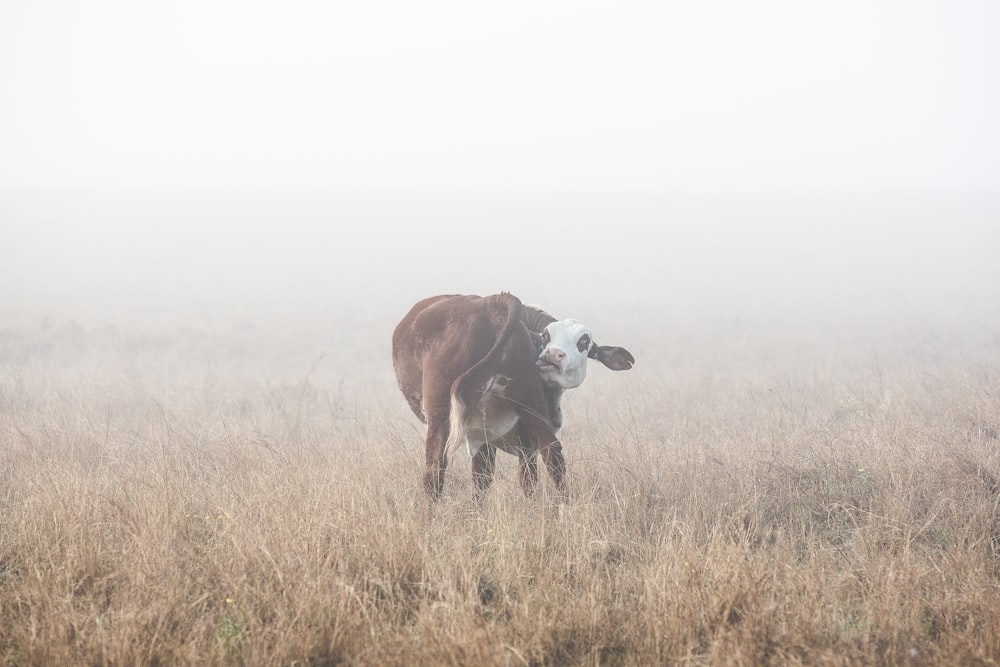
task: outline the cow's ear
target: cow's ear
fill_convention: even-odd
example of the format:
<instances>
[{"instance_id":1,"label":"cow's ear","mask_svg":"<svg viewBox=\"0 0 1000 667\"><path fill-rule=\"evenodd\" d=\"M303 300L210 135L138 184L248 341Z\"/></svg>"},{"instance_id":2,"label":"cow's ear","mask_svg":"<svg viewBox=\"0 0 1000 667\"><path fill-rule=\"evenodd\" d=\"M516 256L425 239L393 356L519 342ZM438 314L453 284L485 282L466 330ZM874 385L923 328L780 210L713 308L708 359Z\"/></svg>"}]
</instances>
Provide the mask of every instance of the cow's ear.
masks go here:
<instances>
[{"instance_id":1,"label":"cow's ear","mask_svg":"<svg viewBox=\"0 0 1000 667\"><path fill-rule=\"evenodd\" d=\"M632 354L622 347L608 346L594 346L589 356L598 360L610 369L618 371L630 369L633 365L635 360Z\"/></svg>"}]
</instances>

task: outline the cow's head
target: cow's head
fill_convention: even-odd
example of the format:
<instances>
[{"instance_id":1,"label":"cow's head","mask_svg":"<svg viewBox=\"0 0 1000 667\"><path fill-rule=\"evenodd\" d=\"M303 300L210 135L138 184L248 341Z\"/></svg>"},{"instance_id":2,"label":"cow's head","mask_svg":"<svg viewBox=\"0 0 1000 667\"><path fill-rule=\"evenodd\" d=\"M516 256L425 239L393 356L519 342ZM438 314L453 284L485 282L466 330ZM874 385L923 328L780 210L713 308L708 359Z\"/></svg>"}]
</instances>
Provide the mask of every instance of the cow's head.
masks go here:
<instances>
[{"instance_id":1,"label":"cow's head","mask_svg":"<svg viewBox=\"0 0 1000 667\"><path fill-rule=\"evenodd\" d=\"M536 363L544 383L552 387L567 389L578 387L582 383L586 376L588 358L596 359L612 370L626 370L631 368L635 359L625 348L609 346L599 346L594 342L591 330L575 319L550 322L541 333L541 350Z\"/></svg>"}]
</instances>

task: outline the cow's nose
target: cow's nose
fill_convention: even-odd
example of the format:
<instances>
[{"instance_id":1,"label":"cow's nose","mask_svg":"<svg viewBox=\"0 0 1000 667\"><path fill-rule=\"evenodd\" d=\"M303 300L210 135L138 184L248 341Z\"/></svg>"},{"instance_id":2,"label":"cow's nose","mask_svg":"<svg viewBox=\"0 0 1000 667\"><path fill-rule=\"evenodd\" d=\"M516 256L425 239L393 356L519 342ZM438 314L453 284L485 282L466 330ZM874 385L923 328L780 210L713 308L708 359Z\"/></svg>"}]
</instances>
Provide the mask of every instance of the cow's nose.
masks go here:
<instances>
[{"instance_id":1,"label":"cow's nose","mask_svg":"<svg viewBox=\"0 0 1000 667\"><path fill-rule=\"evenodd\" d=\"M554 348L550 348L546 353L546 359L554 363L558 363L562 361L566 356L565 352L559 349Z\"/></svg>"}]
</instances>

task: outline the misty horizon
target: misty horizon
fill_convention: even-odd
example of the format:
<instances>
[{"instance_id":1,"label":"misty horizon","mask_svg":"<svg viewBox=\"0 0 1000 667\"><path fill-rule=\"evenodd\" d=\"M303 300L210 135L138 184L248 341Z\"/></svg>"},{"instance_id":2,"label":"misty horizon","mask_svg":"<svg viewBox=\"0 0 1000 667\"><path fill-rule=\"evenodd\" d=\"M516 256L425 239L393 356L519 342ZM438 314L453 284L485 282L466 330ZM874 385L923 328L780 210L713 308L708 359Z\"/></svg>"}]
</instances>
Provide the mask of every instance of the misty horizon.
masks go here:
<instances>
[{"instance_id":1,"label":"misty horizon","mask_svg":"<svg viewBox=\"0 0 1000 667\"><path fill-rule=\"evenodd\" d=\"M729 316L868 320L900 315L945 323L958 312L988 314L1000 300L996 252L1000 245L1000 91L992 83L1000 74L1000 9L990 3L839 3L833 7L783 2L686 6L565 4L471 8L460 3L272 6L262 3L89 4L86 8L58 1L0 8L0 305L8 321L47 314L101 322L141 311L183 321L185 314L230 312L250 321L307 318L342 307L387 317L428 293L510 291L557 311L624 319L667 312L677 323Z\"/></svg>"},{"instance_id":2,"label":"misty horizon","mask_svg":"<svg viewBox=\"0 0 1000 667\"><path fill-rule=\"evenodd\" d=\"M586 197L480 198L376 198L256 192L163 192L141 194L101 191L44 197L6 193L0 197L0 207L19 221L0 253L0 278L7 286L3 305L8 314L62 315L97 324L124 320L127 313L145 312L152 321L181 322L199 312L260 323L278 318L328 321L344 306L379 318L402 312L407 303L433 293L493 293L505 290L559 313L621 320L672 311L679 325L701 319L791 317L878 323L899 315L931 323L970 317L989 322L1000 299L998 201L992 197L664 198Z\"/></svg>"}]
</instances>

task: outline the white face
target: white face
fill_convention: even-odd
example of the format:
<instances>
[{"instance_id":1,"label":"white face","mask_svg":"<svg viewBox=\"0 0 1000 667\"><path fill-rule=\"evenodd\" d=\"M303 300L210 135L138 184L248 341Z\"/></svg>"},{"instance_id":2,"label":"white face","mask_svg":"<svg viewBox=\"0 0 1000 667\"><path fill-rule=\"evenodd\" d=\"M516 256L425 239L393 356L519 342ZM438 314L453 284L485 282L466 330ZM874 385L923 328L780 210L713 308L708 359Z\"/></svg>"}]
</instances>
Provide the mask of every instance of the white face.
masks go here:
<instances>
[{"instance_id":1,"label":"white face","mask_svg":"<svg viewBox=\"0 0 1000 667\"><path fill-rule=\"evenodd\" d=\"M542 338L545 345L536 363L540 371L543 382L550 386L567 389L579 386L586 377L588 354L593 344L592 332L575 318L550 323L542 333Z\"/></svg>"}]
</instances>

